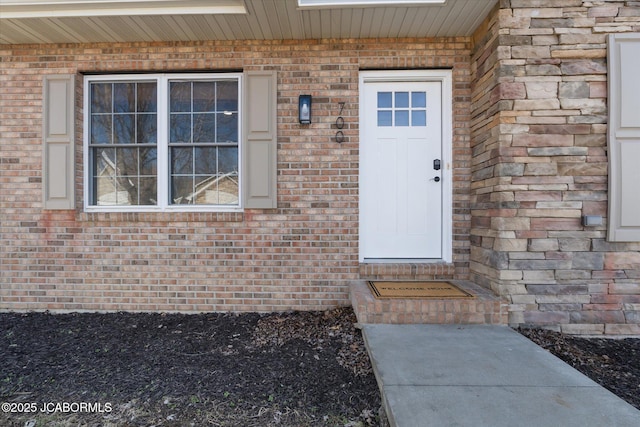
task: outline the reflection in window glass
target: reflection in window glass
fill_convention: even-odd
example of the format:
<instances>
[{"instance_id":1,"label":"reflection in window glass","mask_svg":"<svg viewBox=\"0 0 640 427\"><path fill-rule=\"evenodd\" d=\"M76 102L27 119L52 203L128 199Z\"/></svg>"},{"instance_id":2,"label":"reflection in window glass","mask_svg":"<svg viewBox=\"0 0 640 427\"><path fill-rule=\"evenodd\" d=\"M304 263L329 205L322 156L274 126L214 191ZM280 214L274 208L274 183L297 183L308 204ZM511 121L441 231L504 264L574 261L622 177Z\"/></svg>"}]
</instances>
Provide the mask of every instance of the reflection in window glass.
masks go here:
<instances>
[{"instance_id":1,"label":"reflection in window glass","mask_svg":"<svg viewBox=\"0 0 640 427\"><path fill-rule=\"evenodd\" d=\"M192 82L171 82L172 86L176 83L176 89L171 91L170 98L176 95L180 100L170 99L171 115L170 145L177 145L181 143L190 143L191 147L171 148L170 187L169 204L202 204L235 205L239 204L237 147L239 138L238 107L238 88L237 81L194 81ZM231 145L236 149L236 155L231 161L227 158L223 167L221 160L222 144ZM180 113L173 110L174 106Z\"/></svg>"},{"instance_id":2,"label":"reflection in window glass","mask_svg":"<svg viewBox=\"0 0 640 427\"><path fill-rule=\"evenodd\" d=\"M103 206L132 205L157 205L157 105L156 82L92 82L90 88L89 113L89 147L91 159L92 181L91 204Z\"/></svg>"},{"instance_id":3,"label":"reflection in window glass","mask_svg":"<svg viewBox=\"0 0 640 427\"><path fill-rule=\"evenodd\" d=\"M239 113L239 81L229 77L218 80L209 76L174 80L169 77L148 76L136 78L107 81L103 78L89 79L87 115L90 181L89 204L96 206L119 206L216 205L239 206ZM169 178L158 178L158 147L159 143L169 162L163 169L168 170ZM159 141L158 121L166 123L165 140ZM162 188L163 200L158 200L158 187ZM159 107L159 99L167 101Z\"/></svg>"}]
</instances>

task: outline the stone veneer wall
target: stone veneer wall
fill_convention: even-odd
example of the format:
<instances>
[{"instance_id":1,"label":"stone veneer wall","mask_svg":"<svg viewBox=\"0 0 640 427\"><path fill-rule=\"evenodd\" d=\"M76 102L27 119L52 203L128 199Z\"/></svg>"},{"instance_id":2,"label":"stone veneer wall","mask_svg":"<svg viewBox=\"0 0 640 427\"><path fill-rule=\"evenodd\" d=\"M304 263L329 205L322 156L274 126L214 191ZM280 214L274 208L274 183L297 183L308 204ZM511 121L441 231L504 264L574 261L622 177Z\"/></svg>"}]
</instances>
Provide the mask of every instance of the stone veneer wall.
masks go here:
<instances>
[{"instance_id":1,"label":"stone veneer wall","mask_svg":"<svg viewBox=\"0 0 640 427\"><path fill-rule=\"evenodd\" d=\"M466 279L469 274L470 105L470 37L451 38L163 43L121 43L0 46L0 310L279 311L294 309L322 309L349 304L348 284L362 275L358 259L358 81L360 69L452 68L453 72L454 264L410 270L415 273ZM238 213L83 213L82 208L82 73L254 70L273 69L278 71L278 209L248 210ZM76 209L69 211L43 211L42 206L42 76L56 74L77 74L76 131ZM297 121L297 97L303 93L313 94L313 124L301 127ZM344 102L345 142L335 143L335 121L340 109L339 102ZM397 274L393 268L376 273Z\"/></svg>"},{"instance_id":2,"label":"stone veneer wall","mask_svg":"<svg viewBox=\"0 0 640 427\"><path fill-rule=\"evenodd\" d=\"M543 325L571 333L640 334L640 243L610 243L606 241L607 196L607 95L606 38L608 33L640 31L640 1L531 0L500 0L495 12L475 33L472 60L473 101L472 122L472 185L471 278L510 300L510 323ZM581 226L581 215L603 215L606 225L595 227Z\"/></svg>"}]
</instances>

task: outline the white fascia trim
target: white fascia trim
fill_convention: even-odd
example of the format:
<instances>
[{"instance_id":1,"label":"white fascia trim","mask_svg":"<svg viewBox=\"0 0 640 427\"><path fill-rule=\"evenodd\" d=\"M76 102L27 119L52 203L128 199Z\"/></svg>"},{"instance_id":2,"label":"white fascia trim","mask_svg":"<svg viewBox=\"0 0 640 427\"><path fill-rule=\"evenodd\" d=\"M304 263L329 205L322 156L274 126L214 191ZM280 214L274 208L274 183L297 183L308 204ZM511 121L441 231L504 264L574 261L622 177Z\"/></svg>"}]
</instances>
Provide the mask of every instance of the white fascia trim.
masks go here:
<instances>
[{"instance_id":1,"label":"white fascia trim","mask_svg":"<svg viewBox=\"0 0 640 427\"><path fill-rule=\"evenodd\" d=\"M0 4L0 19L29 18L113 16L170 15L211 14L246 14L247 11L243 0L102 0L8 0L3 0Z\"/></svg>"}]
</instances>

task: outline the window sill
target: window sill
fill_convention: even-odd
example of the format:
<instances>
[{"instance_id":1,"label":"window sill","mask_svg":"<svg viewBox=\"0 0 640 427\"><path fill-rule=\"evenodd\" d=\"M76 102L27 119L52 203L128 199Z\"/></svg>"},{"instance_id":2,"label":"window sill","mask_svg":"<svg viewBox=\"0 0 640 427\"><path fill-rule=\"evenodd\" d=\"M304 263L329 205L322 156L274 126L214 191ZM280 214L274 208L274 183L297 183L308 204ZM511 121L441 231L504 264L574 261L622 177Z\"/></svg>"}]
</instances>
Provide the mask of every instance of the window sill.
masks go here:
<instances>
[{"instance_id":1,"label":"window sill","mask_svg":"<svg viewBox=\"0 0 640 427\"><path fill-rule=\"evenodd\" d=\"M244 221L244 211L222 211L214 212L202 211L107 211L92 211L80 212L77 216L77 221L90 222L186 222L192 223L195 222L240 222Z\"/></svg>"}]
</instances>

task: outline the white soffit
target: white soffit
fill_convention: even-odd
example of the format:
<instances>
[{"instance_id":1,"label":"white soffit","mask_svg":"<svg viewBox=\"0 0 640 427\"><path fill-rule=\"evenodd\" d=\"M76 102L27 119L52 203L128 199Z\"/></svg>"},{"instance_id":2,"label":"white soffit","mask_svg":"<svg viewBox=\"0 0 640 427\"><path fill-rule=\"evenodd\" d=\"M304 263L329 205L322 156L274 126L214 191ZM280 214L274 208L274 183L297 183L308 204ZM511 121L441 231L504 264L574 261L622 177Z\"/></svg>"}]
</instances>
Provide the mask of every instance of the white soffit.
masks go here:
<instances>
[{"instance_id":1,"label":"white soffit","mask_svg":"<svg viewBox=\"0 0 640 427\"><path fill-rule=\"evenodd\" d=\"M0 0L0 18L31 18L64 17L120 16L128 16L182 14L230 14L247 13L243 0L102 0Z\"/></svg>"},{"instance_id":2,"label":"white soffit","mask_svg":"<svg viewBox=\"0 0 640 427\"><path fill-rule=\"evenodd\" d=\"M301 7L298 0L88 0L0 0L0 44L130 42L223 40L286 40L470 36L491 11L499 0L447 0L443 3L432 0L306 0L308 4L315 2L315 7Z\"/></svg>"},{"instance_id":3,"label":"white soffit","mask_svg":"<svg viewBox=\"0 0 640 427\"><path fill-rule=\"evenodd\" d=\"M448 0L297 0L300 8L325 8L348 7L388 6L419 5L432 5L443 4Z\"/></svg>"}]
</instances>

